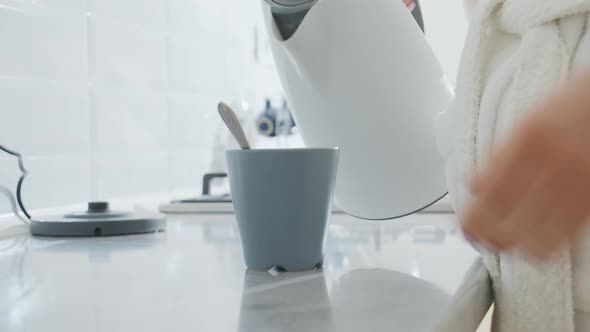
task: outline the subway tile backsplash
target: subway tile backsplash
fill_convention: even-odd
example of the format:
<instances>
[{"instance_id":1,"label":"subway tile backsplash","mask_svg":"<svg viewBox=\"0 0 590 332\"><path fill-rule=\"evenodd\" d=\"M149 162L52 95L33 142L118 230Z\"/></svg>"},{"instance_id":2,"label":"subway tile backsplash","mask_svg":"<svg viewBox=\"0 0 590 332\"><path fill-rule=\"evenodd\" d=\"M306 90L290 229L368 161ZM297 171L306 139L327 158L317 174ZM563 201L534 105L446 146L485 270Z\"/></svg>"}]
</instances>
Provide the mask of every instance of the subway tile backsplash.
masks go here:
<instances>
[{"instance_id":1,"label":"subway tile backsplash","mask_svg":"<svg viewBox=\"0 0 590 332\"><path fill-rule=\"evenodd\" d=\"M29 77L59 80L72 80L81 82L87 80L87 63L88 59L87 50L88 46L86 24L86 15L82 11L45 4L32 4L28 1L15 1L1 0L0 5L0 39L2 43L2 50L0 54L0 75L8 77Z\"/></svg>"},{"instance_id":2,"label":"subway tile backsplash","mask_svg":"<svg viewBox=\"0 0 590 332\"><path fill-rule=\"evenodd\" d=\"M217 99L211 95L202 94L177 93L169 95L169 131L170 143L177 151L206 150L212 147L216 133L221 129L222 124L218 119L218 115L214 112L208 111L215 108L217 103Z\"/></svg>"},{"instance_id":3,"label":"subway tile backsplash","mask_svg":"<svg viewBox=\"0 0 590 332\"><path fill-rule=\"evenodd\" d=\"M170 180L168 176L169 156L167 152L146 152L144 153L107 154L97 156L95 161L97 169L96 178L97 178L96 199L103 200L118 197L132 195L144 195L147 193L161 193L170 190Z\"/></svg>"},{"instance_id":4,"label":"subway tile backsplash","mask_svg":"<svg viewBox=\"0 0 590 332\"><path fill-rule=\"evenodd\" d=\"M84 155L60 155L56 156L36 157L27 157L26 164L29 174L23 187L23 199L25 204L29 209L41 207L47 207L83 201L92 197L90 177L91 179L91 166L89 158Z\"/></svg>"},{"instance_id":5,"label":"subway tile backsplash","mask_svg":"<svg viewBox=\"0 0 590 332\"><path fill-rule=\"evenodd\" d=\"M91 139L89 130L90 118L88 88L83 84L79 83L21 77L0 78L0 113L2 117L0 121L0 142L16 149L24 155L28 156L77 155L86 155L90 153L90 145Z\"/></svg>"},{"instance_id":6,"label":"subway tile backsplash","mask_svg":"<svg viewBox=\"0 0 590 332\"><path fill-rule=\"evenodd\" d=\"M166 89L166 34L161 31L99 14L94 14L89 17L91 34L90 38L95 55L90 62L91 78L97 83L161 89Z\"/></svg>"},{"instance_id":7,"label":"subway tile backsplash","mask_svg":"<svg viewBox=\"0 0 590 332\"><path fill-rule=\"evenodd\" d=\"M164 0L87 0L89 3L89 11L95 13L103 14L120 19L127 22L149 27L160 29L167 29L167 11L168 1ZM177 0L171 0L172 3Z\"/></svg>"},{"instance_id":8,"label":"subway tile backsplash","mask_svg":"<svg viewBox=\"0 0 590 332\"><path fill-rule=\"evenodd\" d=\"M99 153L123 152L127 153L157 151L166 151L169 147L168 132L168 119L170 111L168 106L166 93L158 90L134 89L125 87L95 86L93 90L94 112L95 143L94 150Z\"/></svg>"},{"instance_id":9,"label":"subway tile backsplash","mask_svg":"<svg viewBox=\"0 0 590 332\"><path fill-rule=\"evenodd\" d=\"M262 107L264 96L281 94L280 84L273 67L256 60L256 31L263 27L260 0L36 0L25 1L0 0L0 39L3 45L0 54L0 143L23 153L30 173L23 189L26 204L32 209L81 202L92 199L110 199L125 196L193 191L199 194L202 174L211 170L214 139L221 127L216 111L217 101L246 102L257 109ZM16 159L0 155L0 184L14 190L19 175ZM8 201L0 196L0 214L10 211Z\"/></svg>"}]
</instances>

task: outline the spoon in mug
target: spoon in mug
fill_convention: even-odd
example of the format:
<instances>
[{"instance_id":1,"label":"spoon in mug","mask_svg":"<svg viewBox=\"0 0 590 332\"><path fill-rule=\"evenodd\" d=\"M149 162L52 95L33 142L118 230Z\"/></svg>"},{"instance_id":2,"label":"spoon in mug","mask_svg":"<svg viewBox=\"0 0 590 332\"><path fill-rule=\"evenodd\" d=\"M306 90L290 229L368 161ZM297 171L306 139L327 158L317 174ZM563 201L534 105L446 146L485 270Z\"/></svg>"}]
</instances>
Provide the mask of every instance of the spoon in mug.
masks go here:
<instances>
[{"instance_id":1,"label":"spoon in mug","mask_svg":"<svg viewBox=\"0 0 590 332\"><path fill-rule=\"evenodd\" d=\"M218 105L218 111L222 119L238 143L241 149L248 150L250 149L250 146L238 119L233 110L226 104L221 101Z\"/></svg>"}]
</instances>

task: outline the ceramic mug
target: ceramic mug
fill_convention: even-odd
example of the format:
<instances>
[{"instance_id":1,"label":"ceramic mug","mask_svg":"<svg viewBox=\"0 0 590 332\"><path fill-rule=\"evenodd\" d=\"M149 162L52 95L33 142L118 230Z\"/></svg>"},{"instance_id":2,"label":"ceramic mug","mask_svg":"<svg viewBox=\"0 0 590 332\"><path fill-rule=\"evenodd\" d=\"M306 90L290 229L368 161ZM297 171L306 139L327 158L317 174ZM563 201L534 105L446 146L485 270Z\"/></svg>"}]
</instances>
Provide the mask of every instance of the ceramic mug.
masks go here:
<instances>
[{"instance_id":1,"label":"ceramic mug","mask_svg":"<svg viewBox=\"0 0 590 332\"><path fill-rule=\"evenodd\" d=\"M306 149L232 150L226 152L231 191L246 264L249 268L259 270L268 270L274 267L280 267L288 271L297 271L310 270L323 264L326 233L335 186L339 155L338 148Z\"/></svg>"}]
</instances>

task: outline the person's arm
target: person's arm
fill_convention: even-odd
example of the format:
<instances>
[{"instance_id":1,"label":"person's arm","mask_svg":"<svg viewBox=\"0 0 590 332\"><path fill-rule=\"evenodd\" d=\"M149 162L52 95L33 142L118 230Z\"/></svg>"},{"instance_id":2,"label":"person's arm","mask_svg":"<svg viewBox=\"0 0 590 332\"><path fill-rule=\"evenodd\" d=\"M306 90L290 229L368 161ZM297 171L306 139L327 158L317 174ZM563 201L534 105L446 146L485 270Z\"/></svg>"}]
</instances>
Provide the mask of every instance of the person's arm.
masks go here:
<instances>
[{"instance_id":1,"label":"person's arm","mask_svg":"<svg viewBox=\"0 0 590 332\"><path fill-rule=\"evenodd\" d=\"M463 225L466 235L493 249L500 251L516 249L527 255L544 258L552 254L584 226L590 223L590 72L569 83L539 105L529 118L522 122L508 140L496 148L484 170L474 177L472 184L473 201L466 211Z\"/></svg>"}]
</instances>

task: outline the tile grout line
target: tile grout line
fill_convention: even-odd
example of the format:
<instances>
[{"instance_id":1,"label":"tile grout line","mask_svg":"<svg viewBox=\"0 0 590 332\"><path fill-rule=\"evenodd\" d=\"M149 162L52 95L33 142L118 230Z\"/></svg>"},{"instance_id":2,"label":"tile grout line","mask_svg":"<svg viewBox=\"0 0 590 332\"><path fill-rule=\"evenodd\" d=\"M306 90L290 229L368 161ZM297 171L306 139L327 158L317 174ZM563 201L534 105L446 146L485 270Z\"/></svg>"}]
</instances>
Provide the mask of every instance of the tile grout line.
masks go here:
<instances>
[{"instance_id":1,"label":"tile grout line","mask_svg":"<svg viewBox=\"0 0 590 332\"><path fill-rule=\"evenodd\" d=\"M165 51L165 83L166 115L166 130L167 132L166 137L167 141L166 144L167 166L167 187L170 194L174 191L173 168L173 164L172 160L173 156L172 151L172 121L171 123L172 102L170 93L171 87L170 79L171 75L171 65L172 61L171 56L171 28L170 17L171 15L170 0L164 0L165 21L164 25Z\"/></svg>"},{"instance_id":2,"label":"tile grout line","mask_svg":"<svg viewBox=\"0 0 590 332\"><path fill-rule=\"evenodd\" d=\"M92 200L98 200L99 193L98 174L96 157L97 143L97 119L96 98L94 80L95 82L96 66L96 60L95 53L96 47L95 32L92 15L90 8L90 0L87 0L87 7L86 21L87 43L88 78L87 87L88 91L89 113L90 113L89 120L90 146L90 192Z\"/></svg>"}]
</instances>

